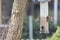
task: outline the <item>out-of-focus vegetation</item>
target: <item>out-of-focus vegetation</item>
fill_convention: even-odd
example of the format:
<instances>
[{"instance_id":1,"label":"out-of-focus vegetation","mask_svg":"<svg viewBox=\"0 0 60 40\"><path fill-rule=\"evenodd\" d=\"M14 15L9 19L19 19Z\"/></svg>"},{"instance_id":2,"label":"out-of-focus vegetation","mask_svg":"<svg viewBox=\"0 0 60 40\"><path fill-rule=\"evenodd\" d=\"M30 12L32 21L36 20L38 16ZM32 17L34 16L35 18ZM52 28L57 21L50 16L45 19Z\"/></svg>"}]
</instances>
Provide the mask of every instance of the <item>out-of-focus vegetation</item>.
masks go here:
<instances>
[{"instance_id":1,"label":"out-of-focus vegetation","mask_svg":"<svg viewBox=\"0 0 60 40\"><path fill-rule=\"evenodd\" d=\"M60 40L60 10L57 11L59 11L58 14L59 12L58 17L58 24L57 29L55 33L53 33L51 37L46 39L47 40Z\"/></svg>"},{"instance_id":2,"label":"out-of-focus vegetation","mask_svg":"<svg viewBox=\"0 0 60 40\"><path fill-rule=\"evenodd\" d=\"M36 19L34 17L33 19L33 28L34 26L33 30L33 34L35 39L38 38L36 39L40 39L53 40L60 40L60 27L58 26L57 28L57 29L54 27L52 22L49 23L49 29L50 33L48 34L41 34L39 33L40 29L39 25L40 26L39 20L38 22L34 20ZM29 24L28 20L29 20L27 16L24 21L23 34L22 38L27 39L29 38ZM59 26L60 25L59 22L58 23L58 24ZM60 21L60 20L58 20L59 21Z\"/></svg>"},{"instance_id":3,"label":"out-of-focus vegetation","mask_svg":"<svg viewBox=\"0 0 60 40\"><path fill-rule=\"evenodd\" d=\"M40 34L39 30L40 32L40 22L38 21L39 22L35 21L35 18L33 18L33 35L34 39L44 39L48 37L51 37L52 35L56 30L56 28L54 27L52 22L49 23L49 27L50 25L49 29L50 33L48 34ZM22 38L27 39L29 38L29 21L28 23L29 18L27 16L24 21L23 33Z\"/></svg>"},{"instance_id":4,"label":"out-of-focus vegetation","mask_svg":"<svg viewBox=\"0 0 60 40\"><path fill-rule=\"evenodd\" d=\"M40 39L53 40L60 40L60 10L58 10L58 26L56 27L53 26L53 22L49 22L49 29L50 33L48 34L41 34L39 33L40 29L40 24L38 20L38 22L34 20L36 19L34 17L33 20L33 25L34 29L33 27L33 33L34 39ZM29 38L29 25L28 21L28 17L27 15L24 21L24 25L22 38L27 39Z\"/></svg>"},{"instance_id":5,"label":"out-of-focus vegetation","mask_svg":"<svg viewBox=\"0 0 60 40\"><path fill-rule=\"evenodd\" d=\"M60 27L57 27L57 29L56 34L55 32L51 38L51 40L60 40Z\"/></svg>"},{"instance_id":6,"label":"out-of-focus vegetation","mask_svg":"<svg viewBox=\"0 0 60 40\"><path fill-rule=\"evenodd\" d=\"M55 33L53 33L52 37L45 39L48 40L60 40L60 27L57 27L57 29Z\"/></svg>"}]
</instances>

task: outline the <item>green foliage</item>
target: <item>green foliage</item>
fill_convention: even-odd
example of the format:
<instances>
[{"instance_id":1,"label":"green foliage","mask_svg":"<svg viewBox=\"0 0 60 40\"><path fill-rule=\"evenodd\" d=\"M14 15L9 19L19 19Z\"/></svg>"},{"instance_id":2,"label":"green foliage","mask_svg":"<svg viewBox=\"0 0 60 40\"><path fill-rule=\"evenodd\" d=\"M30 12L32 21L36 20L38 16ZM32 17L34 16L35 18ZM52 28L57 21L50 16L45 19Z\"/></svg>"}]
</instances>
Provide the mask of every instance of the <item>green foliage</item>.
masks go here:
<instances>
[{"instance_id":1,"label":"green foliage","mask_svg":"<svg viewBox=\"0 0 60 40\"><path fill-rule=\"evenodd\" d=\"M50 24L49 22L49 27L50 33L48 34L40 34L39 30L40 32L40 22L38 21L39 22L35 21L35 18L33 18L33 35L34 39L44 39L51 36L56 30L57 29L53 26L52 21ZM24 21L23 33L22 38L27 39L29 38L29 21L28 23L29 19L27 16Z\"/></svg>"},{"instance_id":2,"label":"green foliage","mask_svg":"<svg viewBox=\"0 0 60 40\"><path fill-rule=\"evenodd\" d=\"M53 22L49 22L49 32L51 33L47 34L41 34L39 33L40 29L40 23L35 21L35 18L33 18L33 35L34 39L42 39L40 38L47 40L60 40L60 27L57 27L57 28L53 26ZM27 15L24 21L23 33L22 38L27 39L29 38L29 25L28 20L29 22L28 17ZM60 26L60 14L59 12L58 19L58 26Z\"/></svg>"},{"instance_id":3,"label":"green foliage","mask_svg":"<svg viewBox=\"0 0 60 40\"><path fill-rule=\"evenodd\" d=\"M60 40L60 27L58 27L56 33L54 33L50 40Z\"/></svg>"},{"instance_id":4,"label":"green foliage","mask_svg":"<svg viewBox=\"0 0 60 40\"><path fill-rule=\"evenodd\" d=\"M46 40L60 40L60 26L59 28L58 26L56 31L51 38L47 38Z\"/></svg>"},{"instance_id":5,"label":"green foliage","mask_svg":"<svg viewBox=\"0 0 60 40\"><path fill-rule=\"evenodd\" d=\"M28 18L27 16L24 20L23 32L22 37L22 38L27 39L29 38L29 27Z\"/></svg>"}]
</instances>

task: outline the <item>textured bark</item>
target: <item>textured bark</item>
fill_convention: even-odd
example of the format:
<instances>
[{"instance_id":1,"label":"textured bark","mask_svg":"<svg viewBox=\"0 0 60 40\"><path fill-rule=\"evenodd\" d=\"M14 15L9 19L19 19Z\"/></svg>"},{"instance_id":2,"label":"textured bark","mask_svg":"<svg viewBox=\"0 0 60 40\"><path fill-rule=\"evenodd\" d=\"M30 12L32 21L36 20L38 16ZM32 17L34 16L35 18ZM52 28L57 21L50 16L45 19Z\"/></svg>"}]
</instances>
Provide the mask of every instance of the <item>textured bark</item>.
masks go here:
<instances>
[{"instance_id":1,"label":"textured bark","mask_svg":"<svg viewBox=\"0 0 60 40\"><path fill-rule=\"evenodd\" d=\"M1 5L2 6L1 2L3 1L1 0L0 1L0 25L2 22L2 10L1 7L2 9Z\"/></svg>"},{"instance_id":2,"label":"textured bark","mask_svg":"<svg viewBox=\"0 0 60 40\"><path fill-rule=\"evenodd\" d=\"M25 12L25 8L26 6L27 0L14 0L12 11L11 18L10 22L11 21L9 24L9 29L7 35L6 40L21 40L22 31L23 27L23 21Z\"/></svg>"}]
</instances>

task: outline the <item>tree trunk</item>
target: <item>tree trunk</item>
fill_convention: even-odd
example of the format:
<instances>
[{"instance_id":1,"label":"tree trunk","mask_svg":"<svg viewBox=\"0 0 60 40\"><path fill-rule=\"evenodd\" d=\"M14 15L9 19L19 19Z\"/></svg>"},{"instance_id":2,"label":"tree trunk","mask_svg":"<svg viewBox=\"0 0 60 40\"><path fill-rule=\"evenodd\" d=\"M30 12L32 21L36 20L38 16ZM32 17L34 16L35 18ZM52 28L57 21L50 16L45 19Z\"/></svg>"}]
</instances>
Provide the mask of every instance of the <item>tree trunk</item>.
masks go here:
<instances>
[{"instance_id":1,"label":"tree trunk","mask_svg":"<svg viewBox=\"0 0 60 40\"><path fill-rule=\"evenodd\" d=\"M27 0L14 0L12 11L11 20L10 19L11 22L9 24L9 29L7 35L6 40L21 40L22 31L23 27L23 21L25 12L25 8L26 6Z\"/></svg>"},{"instance_id":2,"label":"tree trunk","mask_svg":"<svg viewBox=\"0 0 60 40\"><path fill-rule=\"evenodd\" d=\"M3 1L1 0L0 1L0 25L2 22L2 10L1 7L2 9L1 5L2 6L1 2Z\"/></svg>"}]
</instances>

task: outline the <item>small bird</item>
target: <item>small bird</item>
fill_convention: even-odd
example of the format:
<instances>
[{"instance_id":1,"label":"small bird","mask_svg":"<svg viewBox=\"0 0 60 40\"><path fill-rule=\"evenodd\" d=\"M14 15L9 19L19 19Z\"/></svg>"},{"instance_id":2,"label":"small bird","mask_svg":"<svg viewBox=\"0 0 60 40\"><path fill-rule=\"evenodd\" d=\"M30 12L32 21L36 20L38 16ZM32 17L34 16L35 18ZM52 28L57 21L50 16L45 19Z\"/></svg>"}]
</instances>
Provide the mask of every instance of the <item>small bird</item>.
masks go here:
<instances>
[{"instance_id":1,"label":"small bird","mask_svg":"<svg viewBox=\"0 0 60 40\"><path fill-rule=\"evenodd\" d=\"M46 17L47 21L53 22L54 18L52 16L48 16ZM36 21L40 21L40 17L38 17L34 20Z\"/></svg>"}]
</instances>

